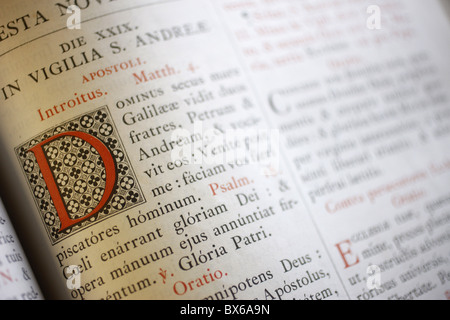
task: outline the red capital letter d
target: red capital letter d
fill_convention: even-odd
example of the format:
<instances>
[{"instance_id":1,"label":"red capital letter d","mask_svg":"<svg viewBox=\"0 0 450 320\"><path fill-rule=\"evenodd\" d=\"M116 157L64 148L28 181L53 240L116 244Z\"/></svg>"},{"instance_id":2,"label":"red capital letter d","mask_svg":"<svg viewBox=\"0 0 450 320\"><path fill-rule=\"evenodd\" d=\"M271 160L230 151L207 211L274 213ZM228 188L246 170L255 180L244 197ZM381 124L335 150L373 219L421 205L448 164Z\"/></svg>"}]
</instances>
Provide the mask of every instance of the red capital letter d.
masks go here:
<instances>
[{"instance_id":1,"label":"red capital letter d","mask_svg":"<svg viewBox=\"0 0 450 320\"><path fill-rule=\"evenodd\" d=\"M35 156L52 199L61 223L60 231L64 230L91 217L100 211L105 206L113 191L117 179L114 159L109 150L101 140L87 133L74 131L69 131L58 134L45 140L31 148L28 150L33 152ZM64 136L72 136L83 140L92 146L99 154L105 166L106 180L105 190L101 199L98 204L89 214L77 219L71 219L67 211L62 197L42 147L47 143Z\"/></svg>"}]
</instances>

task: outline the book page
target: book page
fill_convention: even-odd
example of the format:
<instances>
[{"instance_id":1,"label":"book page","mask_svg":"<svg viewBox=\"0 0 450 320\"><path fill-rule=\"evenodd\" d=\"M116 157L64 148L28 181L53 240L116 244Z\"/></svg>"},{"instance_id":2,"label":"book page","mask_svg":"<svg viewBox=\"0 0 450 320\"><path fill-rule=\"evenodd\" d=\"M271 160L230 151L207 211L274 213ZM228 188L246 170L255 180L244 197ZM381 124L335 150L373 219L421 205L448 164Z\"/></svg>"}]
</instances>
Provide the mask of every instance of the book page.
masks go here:
<instances>
[{"instance_id":1,"label":"book page","mask_svg":"<svg viewBox=\"0 0 450 320\"><path fill-rule=\"evenodd\" d=\"M5 158L3 165L5 179L17 186L12 192L20 205L13 213L17 225L27 236L27 252L43 252L31 262L47 280L46 297L76 299L252 299L271 300L295 297L299 299L339 299L347 296L313 221L302 202L279 153L278 132L267 126L253 91L214 6L208 1L155 1L93 2L81 11L81 29L65 28L68 17L63 5L10 2L11 10L2 12L2 21L17 21L22 14L31 14L30 28L16 35L5 27L1 45L2 81L1 136Z\"/></svg>"},{"instance_id":2,"label":"book page","mask_svg":"<svg viewBox=\"0 0 450 320\"><path fill-rule=\"evenodd\" d=\"M9 213L20 234L26 236L23 243L46 297L72 299L251 299L270 300L299 299L446 298L448 287L448 221L445 211L445 187L449 182L445 155L448 75L448 24L436 2L430 2L425 13L421 1L389 1L381 10L380 30L375 7L368 14L369 2L265 1L134 1L99 1L47 2L7 1L0 15L0 140L2 181L15 210Z\"/></svg>"},{"instance_id":3,"label":"book page","mask_svg":"<svg viewBox=\"0 0 450 320\"><path fill-rule=\"evenodd\" d=\"M43 298L42 294L27 260L20 243L8 217L2 202L0 200L0 300L39 300Z\"/></svg>"},{"instance_id":4,"label":"book page","mask_svg":"<svg viewBox=\"0 0 450 320\"><path fill-rule=\"evenodd\" d=\"M228 1L221 1L220 7L241 57L266 113L272 124L280 130L281 141L297 186L316 222L351 299L448 299L450 295L449 276L449 210L450 154L448 150L449 138L450 35L449 22L438 1L385 1L378 6L369 1L282 1L272 2L242 1L230 5Z\"/></svg>"}]
</instances>

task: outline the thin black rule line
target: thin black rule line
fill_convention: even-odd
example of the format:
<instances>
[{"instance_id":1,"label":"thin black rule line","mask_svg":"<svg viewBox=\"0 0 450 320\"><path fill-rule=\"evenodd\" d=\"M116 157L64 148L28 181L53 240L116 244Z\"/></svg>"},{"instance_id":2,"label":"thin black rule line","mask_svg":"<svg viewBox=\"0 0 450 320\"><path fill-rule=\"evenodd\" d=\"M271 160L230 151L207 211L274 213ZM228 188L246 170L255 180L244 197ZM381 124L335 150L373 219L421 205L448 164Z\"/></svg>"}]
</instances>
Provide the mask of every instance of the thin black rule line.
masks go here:
<instances>
[{"instance_id":1,"label":"thin black rule line","mask_svg":"<svg viewBox=\"0 0 450 320\"><path fill-rule=\"evenodd\" d=\"M45 37L63 30L67 28L65 26L64 28L58 29L43 35L37 37L21 44L1 54L0 53L0 57L1 57L19 48L35 41Z\"/></svg>"},{"instance_id":2,"label":"thin black rule line","mask_svg":"<svg viewBox=\"0 0 450 320\"><path fill-rule=\"evenodd\" d=\"M166 3L177 2L181 0L162 0L164 1L160 1L141 5L122 9L118 10L98 16L82 21L81 22L80 24L86 23L98 19L119 13L125 12L129 11L143 8L155 5L157 5ZM1 57L21 47L48 36L61 31L67 29L67 27L62 27L64 28L57 29L32 39L14 47L0 54L0 58Z\"/></svg>"}]
</instances>

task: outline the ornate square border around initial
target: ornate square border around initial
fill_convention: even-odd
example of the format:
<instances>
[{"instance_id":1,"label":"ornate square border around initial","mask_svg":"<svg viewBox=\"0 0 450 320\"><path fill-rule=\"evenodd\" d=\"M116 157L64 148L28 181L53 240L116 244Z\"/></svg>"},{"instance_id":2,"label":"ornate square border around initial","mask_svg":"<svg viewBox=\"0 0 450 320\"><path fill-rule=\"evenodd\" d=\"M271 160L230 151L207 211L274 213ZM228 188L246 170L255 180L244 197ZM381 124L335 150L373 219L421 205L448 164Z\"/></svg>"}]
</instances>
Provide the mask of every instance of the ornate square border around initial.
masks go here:
<instances>
[{"instance_id":1,"label":"ornate square border around initial","mask_svg":"<svg viewBox=\"0 0 450 320\"><path fill-rule=\"evenodd\" d=\"M18 146L15 151L25 175L43 224L53 245L68 237L101 221L145 202L145 199L107 106L104 106L96 110L86 113L59 125L40 134Z\"/></svg>"}]
</instances>

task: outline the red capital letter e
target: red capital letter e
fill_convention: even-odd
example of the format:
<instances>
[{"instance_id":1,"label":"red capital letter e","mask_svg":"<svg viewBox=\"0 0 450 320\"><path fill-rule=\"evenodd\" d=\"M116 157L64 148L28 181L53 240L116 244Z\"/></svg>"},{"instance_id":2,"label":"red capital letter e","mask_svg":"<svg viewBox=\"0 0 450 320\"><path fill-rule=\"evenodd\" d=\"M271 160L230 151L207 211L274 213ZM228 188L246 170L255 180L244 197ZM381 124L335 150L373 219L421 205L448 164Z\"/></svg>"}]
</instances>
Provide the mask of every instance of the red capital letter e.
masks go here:
<instances>
[{"instance_id":1,"label":"red capital letter e","mask_svg":"<svg viewBox=\"0 0 450 320\"><path fill-rule=\"evenodd\" d=\"M351 244L350 240L345 240L335 245L337 248L345 264L345 268L344 269L348 268L359 263L359 259L357 255L353 255L353 254L350 248ZM353 257L353 262L349 262L347 256L352 257ZM347 247L345 251L341 248L345 243Z\"/></svg>"},{"instance_id":2,"label":"red capital letter e","mask_svg":"<svg viewBox=\"0 0 450 320\"><path fill-rule=\"evenodd\" d=\"M80 222L85 220L99 212L106 204L112 193L117 179L114 159L109 150L102 141L91 135L83 132L70 131L58 134L45 140L30 149L34 154L41 171L49 192L52 199L61 223L60 231L64 230ZM71 219L68 214L63 200L44 152L42 146L50 142L64 136L72 136L83 140L91 145L99 154L105 166L106 179L105 184L105 190L101 199L97 206L88 214L78 219Z\"/></svg>"}]
</instances>

